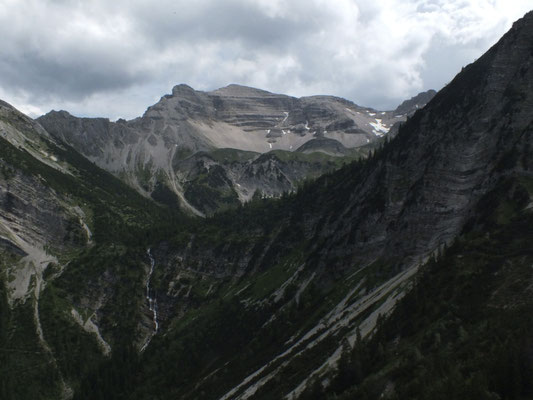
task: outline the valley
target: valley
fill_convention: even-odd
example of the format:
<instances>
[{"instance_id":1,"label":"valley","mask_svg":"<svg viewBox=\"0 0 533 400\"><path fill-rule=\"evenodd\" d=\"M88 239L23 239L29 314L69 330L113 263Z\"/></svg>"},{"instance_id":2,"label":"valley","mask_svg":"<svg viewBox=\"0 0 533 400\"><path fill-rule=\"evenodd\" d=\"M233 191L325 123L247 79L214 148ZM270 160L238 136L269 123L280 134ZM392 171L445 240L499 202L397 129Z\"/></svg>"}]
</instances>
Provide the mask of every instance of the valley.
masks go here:
<instances>
[{"instance_id":1,"label":"valley","mask_svg":"<svg viewBox=\"0 0 533 400\"><path fill-rule=\"evenodd\" d=\"M531 152L533 121L533 15L530 11L485 54L464 69L439 92L425 92L390 111L376 111L329 95L295 98L236 85L206 93L179 84L141 117L129 121L81 118L56 110L33 120L3 101L0 109L0 399L403 399L475 398L480 399L525 399L533 397L532 243L533 163Z\"/></svg>"}]
</instances>

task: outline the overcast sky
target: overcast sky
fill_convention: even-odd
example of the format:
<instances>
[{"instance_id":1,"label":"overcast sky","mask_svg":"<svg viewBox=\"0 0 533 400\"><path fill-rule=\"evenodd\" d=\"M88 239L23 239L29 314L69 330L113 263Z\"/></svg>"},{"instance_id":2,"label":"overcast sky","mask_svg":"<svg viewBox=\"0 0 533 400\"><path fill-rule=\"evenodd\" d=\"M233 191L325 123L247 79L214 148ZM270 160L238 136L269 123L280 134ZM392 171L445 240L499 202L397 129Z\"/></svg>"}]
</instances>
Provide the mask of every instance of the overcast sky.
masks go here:
<instances>
[{"instance_id":1,"label":"overcast sky","mask_svg":"<svg viewBox=\"0 0 533 400\"><path fill-rule=\"evenodd\" d=\"M76 115L131 119L140 115L176 84L185 83L199 90L212 90L234 82L296 96L327 94L341 96L361 105L390 110L404 99L431 88L440 89L465 65L475 60L502 36L515 21L533 7L532 0L159 0L0 0L0 97L33 117L54 109L65 109Z\"/></svg>"}]
</instances>

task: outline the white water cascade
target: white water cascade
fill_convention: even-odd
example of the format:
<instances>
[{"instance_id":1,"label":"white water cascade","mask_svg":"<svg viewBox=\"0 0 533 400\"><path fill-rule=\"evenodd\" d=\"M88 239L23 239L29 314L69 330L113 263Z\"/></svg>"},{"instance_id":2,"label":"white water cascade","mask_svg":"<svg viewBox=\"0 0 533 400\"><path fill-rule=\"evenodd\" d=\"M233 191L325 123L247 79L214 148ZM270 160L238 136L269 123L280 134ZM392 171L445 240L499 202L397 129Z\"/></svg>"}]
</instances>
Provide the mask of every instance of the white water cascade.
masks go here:
<instances>
[{"instance_id":1,"label":"white water cascade","mask_svg":"<svg viewBox=\"0 0 533 400\"><path fill-rule=\"evenodd\" d=\"M150 247L147 250L147 254L149 258L150 262L150 269L146 284L146 294L145 296L147 300L149 305L149 309L152 313L153 317L154 330L147 339L143 346L142 346L140 351L143 352L150 342L154 335L158 332L159 326L157 315L157 302L155 297L152 297L150 286L151 278L154 271L155 264L155 260L152 256Z\"/></svg>"}]
</instances>

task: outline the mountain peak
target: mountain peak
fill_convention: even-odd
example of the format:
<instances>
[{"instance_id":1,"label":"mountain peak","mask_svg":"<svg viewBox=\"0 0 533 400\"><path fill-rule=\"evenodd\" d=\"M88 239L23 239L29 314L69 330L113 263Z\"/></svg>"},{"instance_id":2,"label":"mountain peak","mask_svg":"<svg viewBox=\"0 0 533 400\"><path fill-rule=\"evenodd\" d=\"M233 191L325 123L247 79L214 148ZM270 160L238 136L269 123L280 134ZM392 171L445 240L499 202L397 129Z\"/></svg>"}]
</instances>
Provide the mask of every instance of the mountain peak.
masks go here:
<instances>
[{"instance_id":1,"label":"mountain peak","mask_svg":"<svg viewBox=\"0 0 533 400\"><path fill-rule=\"evenodd\" d=\"M431 88L430 90L423 92L418 93L417 95L409 99L402 102L394 111L395 114L402 114L406 115L412 113L426 104L435 96L437 92Z\"/></svg>"},{"instance_id":2,"label":"mountain peak","mask_svg":"<svg viewBox=\"0 0 533 400\"><path fill-rule=\"evenodd\" d=\"M72 117L72 114L65 110L51 110L45 115L54 115L65 118Z\"/></svg>"},{"instance_id":3,"label":"mountain peak","mask_svg":"<svg viewBox=\"0 0 533 400\"><path fill-rule=\"evenodd\" d=\"M274 94L265 90L255 88L238 84L230 84L226 86L215 90L209 93L213 94L232 97L250 97L275 96L284 96L280 95Z\"/></svg>"},{"instance_id":4,"label":"mountain peak","mask_svg":"<svg viewBox=\"0 0 533 400\"><path fill-rule=\"evenodd\" d=\"M522 25L527 25L525 24L533 25L533 10L528 12L523 16L523 17L514 22L512 26L511 31L514 29L520 29Z\"/></svg>"},{"instance_id":5,"label":"mountain peak","mask_svg":"<svg viewBox=\"0 0 533 400\"><path fill-rule=\"evenodd\" d=\"M195 92L195 89L194 89L188 85L182 83L182 84L175 85L172 90L172 96L177 96L185 94L189 94Z\"/></svg>"},{"instance_id":6,"label":"mountain peak","mask_svg":"<svg viewBox=\"0 0 533 400\"><path fill-rule=\"evenodd\" d=\"M0 100L0 106L6 108L10 109L14 109L14 107L10 104L2 100Z\"/></svg>"}]
</instances>

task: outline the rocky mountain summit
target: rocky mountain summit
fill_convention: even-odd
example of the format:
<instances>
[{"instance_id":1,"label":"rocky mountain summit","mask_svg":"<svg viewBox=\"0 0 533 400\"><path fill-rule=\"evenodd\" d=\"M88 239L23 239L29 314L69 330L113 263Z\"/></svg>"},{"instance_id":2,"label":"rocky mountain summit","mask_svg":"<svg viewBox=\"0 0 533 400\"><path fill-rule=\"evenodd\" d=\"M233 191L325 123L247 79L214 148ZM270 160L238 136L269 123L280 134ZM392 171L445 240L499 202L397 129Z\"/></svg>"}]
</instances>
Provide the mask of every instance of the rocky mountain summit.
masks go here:
<instances>
[{"instance_id":1,"label":"rocky mountain summit","mask_svg":"<svg viewBox=\"0 0 533 400\"><path fill-rule=\"evenodd\" d=\"M371 108L361 107L347 100L331 96L316 96L297 98L234 84L209 92L197 91L186 85L182 84L174 87L171 94L163 96L158 103L148 108L142 117L129 121L119 120L116 124L103 119L78 119L63 111L53 111L39 119L40 123L55 135L60 136L91 158L105 159L110 138L116 141L115 146L119 147L138 142L142 138L155 147L161 146L168 148L178 145L180 151L193 152L215 148L230 148L263 153L272 150L296 150L304 143L316 137L325 137L338 141L346 147L359 147L387 133L394 123L402 121L416 110L415 106L422 107L435 95L434 91L425 92L406 102L399 109L392 111L378 111ZM112 160L106 159L105 164L112 164ZM134 135L131 131L137 132L140 136Z\"/></svg>"},{"instance_id":2,"label":"rocky mountain summit","mask_svg":"<svg viewBox=\"0 0 533 400\"><path fill-rule=\"evenodd\" d=\"M296 98L238 85L232 85L210 92L197 91L186 85L179 85L157 103L149 108L142 117L129 121L120 120L116 122L97 118L77 118L64 111L53 111L37 119L53 136L68 143L99 166L120 177L143 194L158 198L161 190L173 192L181 205L197 214L206 214L250 199L257 192L267 196L277 196L294 190L303 179L312 178L332 169L340 161L316 156L310 161L300 155L278 157L274 165L258 169L250 165L259 163L259 155L273 150L298 151L304 153L321 152L332 156L354 158L366 153L350 149L370 146L413 112L414 108L404 107L403 111L380 111L358 106L346 100L330 96L319 96ZM231 165L219 163L213 158L207 163L204 154L226 148L243 151L244 162L234 161ZM220 186L206 185L203 176L194 175L186 166L201 163L206 176L214 163L218 166L213 173L224 175L222 179L227 183L221 192ZM431 90L417 100L420 107L433 96ZM199 206L210 196L216 197L209 207ZM293 159L299 168L288 165L288 159ZM251 179L250 169L255 171L256 179ZM196 196L191 196L191 186L195 187ZM199 199L200 192L205 194Z\"/></svg>"},{"instance_id":3,"label":"rocky mountain summit","mask_svg":"<svg viewBox=\"0 0 533 400\"><path fill-rule=\"evenodd\" d=\"M428 91L420 93L412 98L401 103L394 111L394 115L410 115L419 109L423 108L436 94L436 90L428 90Z\"/></svg>"}]
</instances>

